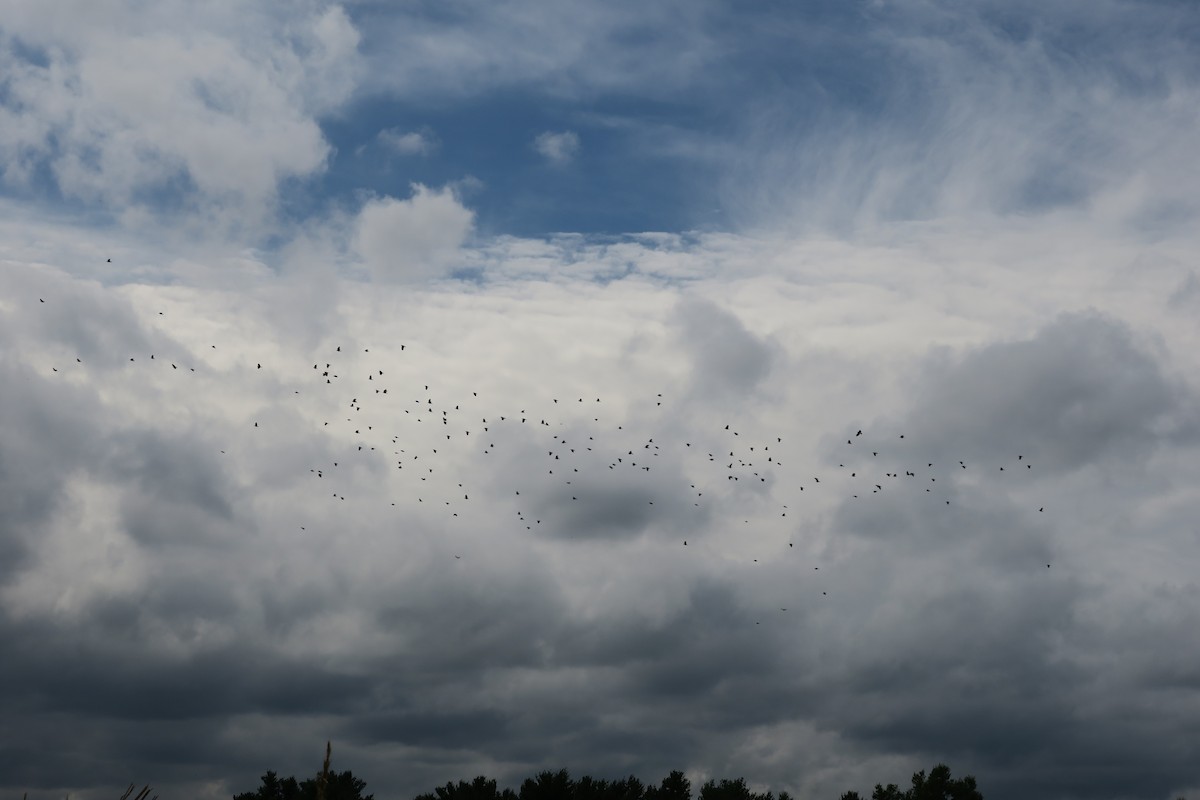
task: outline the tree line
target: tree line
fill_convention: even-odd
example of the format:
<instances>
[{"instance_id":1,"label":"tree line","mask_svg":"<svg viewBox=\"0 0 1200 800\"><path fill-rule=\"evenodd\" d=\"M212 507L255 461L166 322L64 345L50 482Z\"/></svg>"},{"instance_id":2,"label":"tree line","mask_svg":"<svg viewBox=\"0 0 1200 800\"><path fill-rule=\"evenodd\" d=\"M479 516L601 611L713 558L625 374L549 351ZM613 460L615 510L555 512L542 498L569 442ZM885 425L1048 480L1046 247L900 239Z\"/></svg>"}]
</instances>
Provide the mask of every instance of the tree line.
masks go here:
<instances>
[{"instance_id":1,"label":"tree line","mask_svg":"<svg viewBox=\"0 0 1200 800\"><path fill-rule=\"evenodd\" d=\"M417 796L412 800L795 800L788 792L753 792L743 778L704 781L694 796L690 780L680 771L673 771L658 784L644 784L634 776L616 779L597 779L586 775L575 780L566 769L543 771L523 781L517 790L499 787L495 779L479 776L470 781L449 782ZM268 770L257 790L233 795L233 800L374 800L374 794L364 794L366 783L349 772L329 772L327 760L325 769L310 779L282 778ZM939 763L927 773L923 770L913 774L910 787L902 789L897 784L875 784L870 800L984 800L973 776L953 778L949 767ZM868 800L855 791L846 791L837 800Z\"/></svg>"}]
</instances>

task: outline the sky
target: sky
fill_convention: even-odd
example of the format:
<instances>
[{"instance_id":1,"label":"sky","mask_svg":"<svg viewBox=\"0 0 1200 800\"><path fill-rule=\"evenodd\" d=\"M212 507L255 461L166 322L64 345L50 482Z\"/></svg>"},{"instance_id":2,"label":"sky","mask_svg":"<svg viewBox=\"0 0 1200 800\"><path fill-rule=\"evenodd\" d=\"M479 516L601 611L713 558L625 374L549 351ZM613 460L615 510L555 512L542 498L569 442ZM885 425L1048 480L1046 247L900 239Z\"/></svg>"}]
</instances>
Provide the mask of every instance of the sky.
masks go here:
<instances>
[{"instance_id":1,"label":"sky","mask_svg":"<svg viewBox=\"0 0 1200 800\"><path fill-rule=\"evenodd\" d=\"M543 768L654 783L677 768L693 781L743 776L752 787L829 799L945 762L992 800L1168 800L1200 790L1200 290L1200 7L1166 0L676 2L495 2L0 0L0 754L0 792L33 800L111 798L135 781L165 796L208 800L254 789L264 771L310 776L331 740L334 769L351 769L380 800L398 800L483 773L510 787Z\"/></svg>"}]
</instances>

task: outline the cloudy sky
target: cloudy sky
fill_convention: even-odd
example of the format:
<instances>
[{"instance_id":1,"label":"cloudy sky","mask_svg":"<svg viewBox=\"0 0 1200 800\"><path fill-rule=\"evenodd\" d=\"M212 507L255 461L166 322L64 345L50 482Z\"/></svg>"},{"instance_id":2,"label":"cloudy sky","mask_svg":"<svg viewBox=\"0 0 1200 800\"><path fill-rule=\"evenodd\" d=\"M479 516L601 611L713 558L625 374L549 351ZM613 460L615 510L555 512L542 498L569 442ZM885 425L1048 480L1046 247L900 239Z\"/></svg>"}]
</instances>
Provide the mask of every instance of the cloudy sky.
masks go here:
<instances>
[{"instance_id":1,"label":"cloudy sky","mask_svg":"<svg viewBox=\"0 0 1200 800\"><path fill-rule=\"evenodd\" d=\"M906 777L939 761L977 777L988 800L1171 798L1200 788L1200 266L1200 8L1171 0L680 2L496 2L1 0L0 18L0 788L7 797L110 799L132 781L152 783L163 797L213 799L254 788L264 770L311 775L330 739L336 768L353 770L381 800L398 800L482 772L510 786L543 767L656 782L672 768L818 799Z\"/></svg>"}]
</instances>

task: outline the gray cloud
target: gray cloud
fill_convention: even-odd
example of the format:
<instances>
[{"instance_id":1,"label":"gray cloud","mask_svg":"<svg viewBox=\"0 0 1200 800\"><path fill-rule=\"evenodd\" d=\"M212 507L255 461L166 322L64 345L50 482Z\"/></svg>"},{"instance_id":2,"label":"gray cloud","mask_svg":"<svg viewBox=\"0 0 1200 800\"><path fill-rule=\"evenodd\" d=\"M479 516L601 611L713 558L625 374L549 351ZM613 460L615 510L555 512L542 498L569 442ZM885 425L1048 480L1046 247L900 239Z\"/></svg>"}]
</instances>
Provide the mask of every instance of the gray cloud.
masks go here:
<instances>
[{"instance_id":1,"label":"gray cloud","mask_svg":"<svg viewBox=\"0 0 1200 800\"><path fill-rule=\"evenodd\" d=\"M264 770L312 775L330 738L336 766L363 776L376 796L398 798L484 772L511 786L542 767L655 781L674 768L819 798L895 780L941 760L976 776L990 799L1171 797L1196 790L1197 591L1198 439L1195 237L1193 12L1162 3L1012 6L806 4L763 17L719 4L589 8L520 3L447 6L442 17L370 4L285 10L101 9L60 20L27 3L3 34L0 156L9 191L48 180L80 202L45 223L12 212L0 250L0 508L0 790L37 799L117 797L130 780L151 780L161 795L216 800L253 787ZM260 217L285 179L300 206L320 198L294 181L323 166L326 115L384 86L388 103L455 102L505 86L571 105L578 117L535 119L512 143L657 98L722 113L692 137L648 152L719 161L727 178L712 189L756 231L488 239L453 192L417 189L409 201L356 199L281 246ZM180 179L197 246L177 253L144 232L155 187ZM187 91L152 110L153 92L105 99L158 66ZM213 218L255 228L265 251L226 252ZM111 135L93 161L74 161L96 134ZM374 71L356 77L356 29ZM588 152L614 153L615 124ZM185 138L154 126L194 123ZM764 74L797 79L754 88ZM100 230L90 214L124 221Z\"/></svg>"},{"instance_id":2,"label":"gray cloud","mask_svg":"<svg viewBox=\"0 0 1200 800\"><path fill-rule=\"evenodd\" d=\"M768 376L777 352L768 344L755 337L735 315L708 301L697 299L682 300L677 310L679 330L692 366L692 391L702 398L725 399L729 397L745 397L751 395L758 384Z\"/></svg>"},{"instance_id":3,"label":"gray cloud","mask_svg":"<svg viewBox=\"0 0 1200 800\"><path fill-rule=\"evenodd\" d=\"M1068 470L1111 457L1133 462L1159 447L1193 442L1200 431L1197 398L1181 382L1169 376L1146 345L1138 342L1130 329L1117 320L1094 313L1065 315L1027 340L993 344L957 360L945 354L932 358L919 375L920 386L908 425L917 440L950 457L956 447L963 458L991 465L1019 454L1036 463L1035 469Z\"/></svg>"}]
</instances>

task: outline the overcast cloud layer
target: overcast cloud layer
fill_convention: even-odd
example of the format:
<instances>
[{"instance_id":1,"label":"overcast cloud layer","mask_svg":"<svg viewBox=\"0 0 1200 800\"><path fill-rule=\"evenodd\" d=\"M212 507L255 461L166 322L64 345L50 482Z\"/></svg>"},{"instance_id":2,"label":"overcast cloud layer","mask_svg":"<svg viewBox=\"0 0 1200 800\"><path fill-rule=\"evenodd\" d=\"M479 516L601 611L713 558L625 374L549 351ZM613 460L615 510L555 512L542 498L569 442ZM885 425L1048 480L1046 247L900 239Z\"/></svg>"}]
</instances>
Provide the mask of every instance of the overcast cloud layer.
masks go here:
<instances>
[{"instance_id":1,"label":"overcast cloud layer","mask_svg":"<svg viewBox=\"0 0 1200 800\"><path fill-rule=\"evenodd\" d=\"M254 788L263 771L309 775L332 739L335 769L352 769L383 800L484 773L510 785L543 767L656 782L673 769L824 799L944 763L975 776L988 800L1200 795L1200 333L1197 8L1173 2L798 3L752 10L728 3L46 3L6 1L0 16L0 730L0 792L100 800L147 781L164 797L221 798Z\"/></svg>"}]
</instances>

